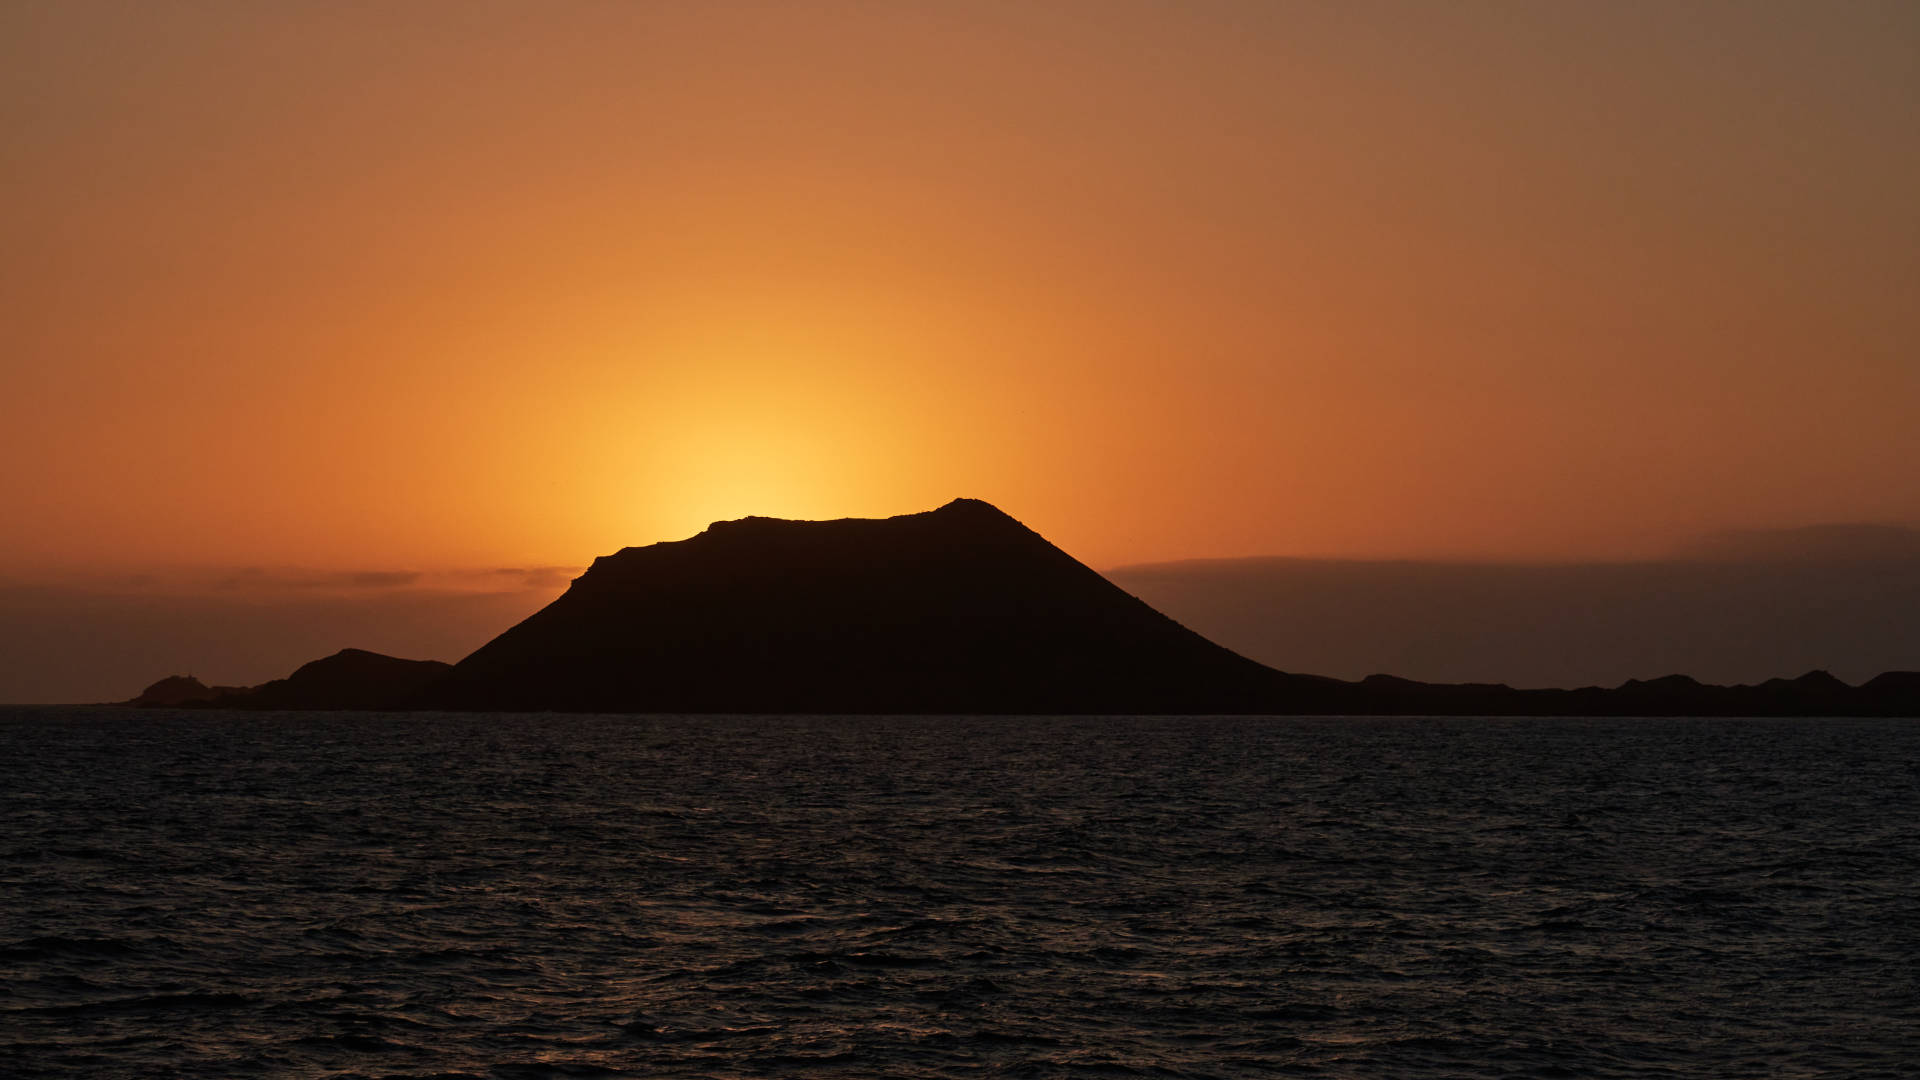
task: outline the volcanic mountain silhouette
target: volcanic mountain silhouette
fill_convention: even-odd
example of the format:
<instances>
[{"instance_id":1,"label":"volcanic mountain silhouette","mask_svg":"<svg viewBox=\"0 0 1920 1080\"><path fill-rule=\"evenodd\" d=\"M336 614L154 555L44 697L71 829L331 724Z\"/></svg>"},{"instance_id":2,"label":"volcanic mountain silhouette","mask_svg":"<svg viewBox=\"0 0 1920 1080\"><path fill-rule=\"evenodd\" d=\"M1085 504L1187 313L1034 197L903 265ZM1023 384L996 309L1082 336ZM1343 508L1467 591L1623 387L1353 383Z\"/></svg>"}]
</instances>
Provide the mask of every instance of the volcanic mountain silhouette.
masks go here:
<instances>
[{"instance_id":1,"label":"volcanic mountain silhouette","mask_svg":"<svg viewBox=\"0 0 1920 1080\"><path fill-rule=\"evenodd\" d=\"M1429 684L1377 674L1355 683L1273 670L1211 642L1150 607L987 503L963 498L933 511L879 520L793 521L756 517L717 523L691 539L623 550L597 560L561 597L452 667L348 649L257 688L207 687L185 676L162 679L128 705L258 709L426 709L640 713L1185 714L1189 713L1508 715L1920 716L1920 672L1889 672L1855 688L1822 671L1753 685L1712 686L1678 675L1602 688L1516 690L1504 684Z\"/></svg>"},{"instance_id":2,"label":"volcanic mountain silhouette","mask_svg":"<svg viewBox=\"0 0 1920 1080\"><path fill-rule=\"evenodd\" d=\"M643 712L856 713L1180 713L1265 711L1277 700L1308 707L1343 686L1334 680L1280 673L1216 645L1154 610L988 503L960 498L936 510L885 519L795 521L756 517L716 523L692 539L627 549L598 559L561 597L460 662L428 695L429 706L459 709Z\"/></svg>"}]
</instances>

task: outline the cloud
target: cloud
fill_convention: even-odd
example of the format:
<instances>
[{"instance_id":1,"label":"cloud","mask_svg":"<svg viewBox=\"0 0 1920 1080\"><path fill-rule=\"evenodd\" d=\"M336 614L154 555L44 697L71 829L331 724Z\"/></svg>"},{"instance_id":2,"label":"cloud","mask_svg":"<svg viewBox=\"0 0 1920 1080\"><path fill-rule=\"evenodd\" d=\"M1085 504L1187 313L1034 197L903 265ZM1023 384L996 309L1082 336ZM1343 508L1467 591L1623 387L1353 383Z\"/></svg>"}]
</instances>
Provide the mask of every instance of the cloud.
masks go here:
<instances>
[{"instance_id":1,"label":"cloud","mask_svg":"<svg viewBox=\"0 0 1920 1080\"><path fill-rule=\"evenodd\" d=\"M556 566L499 568L486 572L490 577L510 582L521 588L538 589L553 588L569 584L583 571L578 567Z\"/></svg>"},{"instance_id":2,"label":"cloud","mask_svg":"<svg viewBox=\"0 0 1920 1080\"><path fill-rule=\"evenodd\" d=\"M0 583L0 703L86 702L128 699L151 682L170 674L194 674L213 684L247 685L286 675L302 663L350 646L411 658L457 660L556 597L578 570L566 567L520 567L446 571L376 570L347 571L246 567L158 570L70 576L60 580Z\"/></svg>"},{"instance_id":3,"label":"cloud","mask_svg":"<svg viewBox=\"0 0 1920 1080\"><path fill-rule=\"evenodd\" d=\"M215 587L225 590L380 590L409 587L421 583L425 575L416 571L367 570L361 571L313 571L289 569L243 568L228 573L215 581Z\"/></svg>"},{"instance_id":4,"label":"cloud","mask_svg":"<svg viewBox=\"0 0 1920 1080\"><path fill-rule=\"evenodd\" d=\"M1273 559L1214 560L1118 568L1106 576L1192 629L1261 662L1286 670L1355 678L1378 672L1442 682L1487 681L1523 686L1615 685L1627 679L1683 673L1716 683L1754 682L1822 668L1856 684L1885 670L1920 670L1920 557L1867 557L1886 548L1846 545L1821 558L1699 557L1656 562L1535 565Z\"/></svg>"},{"instance_id":5,"label":"cloud","mask_svg":"<svg viewBox=\"0 0 1920 1080\"><path fill-rule=\"evenodd\" d=\"M506 592L547 591L557 595L582 569L565 566L510 567L427 571L391 569L323 570L295 567L249 567L189 568L72 574L29 581L0 582L0 588L54 588L70 592L100 595L212 595L276 599L299 593L355 595L408 592Z\"/></svg>"},{"instance_id":6,"label":"cloud","mask_svg":"<svg viewBox=\"0 0 1920 1080\"><path fill-rule=\"evenodd\" d=\"M1780 529L1731 529L1707 534L1680 549L1682 559L1717 562L1801 562L1846 563L1920 560L1920 529L1896 524L1870 523L1839 523Z\"/></svg>"}]
</instances>

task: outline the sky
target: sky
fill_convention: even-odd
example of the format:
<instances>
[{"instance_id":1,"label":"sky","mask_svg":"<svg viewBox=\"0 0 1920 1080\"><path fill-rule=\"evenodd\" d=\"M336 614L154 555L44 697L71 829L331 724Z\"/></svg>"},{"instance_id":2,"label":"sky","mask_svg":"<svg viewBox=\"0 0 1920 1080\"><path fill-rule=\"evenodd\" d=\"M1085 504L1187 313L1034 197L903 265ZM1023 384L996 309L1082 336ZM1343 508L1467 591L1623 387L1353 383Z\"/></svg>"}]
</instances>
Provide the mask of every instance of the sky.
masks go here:
<instances>
[{"instance_id":1,"label":"sky","mask_svg":"<svg viewBox=\"0 0 1920 1080\"><path fill-rule=\"evenodd\" d=\"M461 574L568 565L740 516L878 516L929 509L960 495L990 500L1092 566L1244 556L1558 561L1649 557L1716 530L1920 521L1920 138L1920 4L1693 0L1687 4L1063 0L1049 3L127 2L9 0L0 13L0 584L23 589L103 575Z\"/></svg>"},{"instance_id":2,"label":"sky","mask_svg":"<svg viewBox=\"0 0 1920 1080\"><path fill-rule=\"evenodd\" d=\"M1753 684L1819 670L1857 686L1884 672L1920 669L1920 530L1881 530L1876 533L1785 530L1723 539L1673 558L1613 562L1519 563L1274 558L1189 560L1109 569L1110 579L1195 631L1250 658L1282 669L1356 680L1379 672L1424 681L1502 683L1523 687L1616 686L1626 681L1681 674L1719 685Z\"/></svg>"}]
</instances>

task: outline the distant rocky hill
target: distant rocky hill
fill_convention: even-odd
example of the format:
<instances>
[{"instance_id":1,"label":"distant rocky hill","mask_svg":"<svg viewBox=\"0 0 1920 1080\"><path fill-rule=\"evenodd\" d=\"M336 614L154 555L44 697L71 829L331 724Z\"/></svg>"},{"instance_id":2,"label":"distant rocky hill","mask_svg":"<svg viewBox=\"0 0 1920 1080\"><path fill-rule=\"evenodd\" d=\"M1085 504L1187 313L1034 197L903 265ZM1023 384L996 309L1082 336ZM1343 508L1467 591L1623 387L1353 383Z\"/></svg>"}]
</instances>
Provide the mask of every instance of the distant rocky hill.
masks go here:
<instances>
[{"instance_id":1,"label":"distant rocky hill","mask_svg":"<svg viewBox=\"0 0 1920 1080\"><path fill-rule=\"evenodd\" d=\"M127 704L150 707L172 707L207 704L246 693L249 687L208 686L192 675L175 675L162 678L149 686Z\"/></svg>"},{"instance_id":2,"label":"distant rocky hill","mask_svg":"<svg viewBox=\"0 0 1920 1080\"><path fill-rule=\"evenodd\" d=\"M270 681L249 691L241 700L225 703L250 708L331 709L373 709L411 703L453 669L442 661L400 659L350 647L331 656L305 664L285 679Z\"/></svg>"},{"instance_id":3,"label":"distant rocky hill","mask_svg":"<svg viewBox=\"0 0 1920 1080\"><path fill-rule=\"evenodd\" d=\"M1516 690L1501 684L1432 684L1378 675L1356 682L1282 672L1242 657L1179 625L983 501L960 499L932 511L879 520L795 521L759 518L722 522L687 540L630 548L599 559L556 600L453 666L348 649L254 689L209 688L185 676L162 680L129 704L274 709L419 709L657 713L1150 714L1715 715L1920 715L1920 674L1893 672L1855 688L1821 671L1751 686L1709 686L1683 676L1572 690Z\"/></svg>"},{"instance_id":4,"label":"distant rocky hill","mask_svg":"<svg viewBox=\"0 0 1920 1080\"><path fill-rule=\"evenodd\" d=\"M438 661L405 660L350 647L328 657L306 663L289 676L254 687L206 687L190 676L172 676L156 682L127 704L148 707L173 706L201 706L254 709L373 709L405 707L417 702L423 692L453 669L449 664Z\"/></svg>"}]
</instances>

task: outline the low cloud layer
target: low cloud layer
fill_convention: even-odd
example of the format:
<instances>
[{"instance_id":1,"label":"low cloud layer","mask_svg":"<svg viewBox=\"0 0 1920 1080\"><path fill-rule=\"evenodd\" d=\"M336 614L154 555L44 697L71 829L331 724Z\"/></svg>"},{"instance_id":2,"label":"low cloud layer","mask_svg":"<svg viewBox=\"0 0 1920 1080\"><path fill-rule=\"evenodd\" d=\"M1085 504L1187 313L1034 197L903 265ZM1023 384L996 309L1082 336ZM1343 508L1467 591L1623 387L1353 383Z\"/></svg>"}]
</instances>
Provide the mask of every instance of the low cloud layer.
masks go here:
<instances>
[{"instance_id":1,"label":"low cloud layer","mask_svg":"<svg viewBox=\"0 0 1920 1080\"><path fill-rule=\"evenodd\" d=\"M457 660L556 597L579 570L565 567L521 567L433 573L377 570L347 572L252 568L150 572L76 578L46 584L0 583L0 703L122 701L166 674L192 674L211 684L250 685L285 675L306 661L352 646L409 658Z\"/></svg>"},{"instance_id":2,"label":"low cloud layer","mask_svg":"<svg viewBox=\"0 0 1920 1080\"><path fill-rule=\"evenodd\" d=\"M250 567L180 568L114 573L77 574L29 583L0 581L0 588L48 588L97 594L166 595L242 594L258 598L279 597L289 593L319 593L364 594L408 590L467 593L552 589L558 592L582 571L580 567L546 566L424 571L396 569L318 570L295 567Z\"/></svg>"},{"instance_id":3,"label":"low cloud layer","mask_svg":"<svg viewBox=\"0 0 1920 1080\"><path fill-rule=\"evenodd\" d=\"M1517 686L1615 685L1627 679L1686 673L1710 682L1743 683L1823 669L1856 684L1884 670L1920 670L1920 533L1896 527L1845 527L1722 535L1665 562L1523 565L1277 559L1212 560L1119 568L1107 576L1193 629L1262 662L1286 670L1355 678L1382 671L1421 680L1505 682Z\"/></svg>"},{"instance_id":4,"label":"low cloud layer","mask_svg":"<svg viewBox=\"0 0 1920 1080\"><path fill-rule=\"evenodd\" d=\"M1726 530L1707 535L1681 548L1680 557L1690 560L1753 563L1798 563L1853 564L1910 561L1920 560L1920 529L1894 524L1864 523L1819 525L1788 529L1760 529Z\"/></svg>"}]
</instances>

